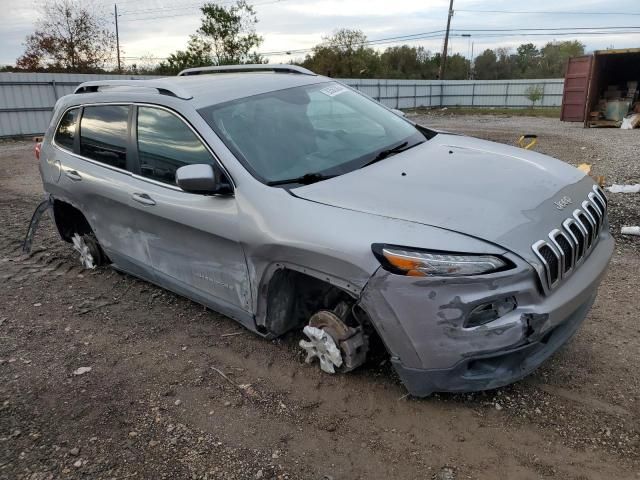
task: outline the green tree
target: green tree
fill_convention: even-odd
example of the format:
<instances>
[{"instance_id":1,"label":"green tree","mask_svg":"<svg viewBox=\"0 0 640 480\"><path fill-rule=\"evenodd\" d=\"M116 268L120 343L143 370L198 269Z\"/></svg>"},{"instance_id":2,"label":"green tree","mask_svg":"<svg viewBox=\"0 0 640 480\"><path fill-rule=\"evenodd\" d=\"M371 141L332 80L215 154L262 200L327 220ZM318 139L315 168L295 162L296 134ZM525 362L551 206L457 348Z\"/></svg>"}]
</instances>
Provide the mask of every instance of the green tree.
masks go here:
<instances>
[{"instance_id":1,"label":"green tree","mask_svg":"<svg viewBox=\"0 0 640 480\"><path fill-rule=\"evenodd\" d=\"M561 42L548 42L541 50L540 71L539 69L540 78L550 78L565 77L567 62L569 58L584 55L585 45L578 41L565 41Z\"/></svg>"},{"instance_id":2,"label":"green tree","mask_svg":"<svg viewBox=\"0 0 640 480\"><path fill-rule=\"evenodd\" d=\"M481 80L490 80L497 79L497 55L492 49L486 49L484 52L476 57L474 63L474 78Z\"/></svg>"},{"instance_id":3,"label":"green tree","mask_svg":"<svg viewBox=\"0 0 640 480\"><path fill-rule=\"evenodd\" d=\"M207 3L201 7L203 16L198 33L202 36L202 40L210 45L212 57L216 65L224 65L248 63L262 63L263 59L254 50L262 44L263 38L256 33L255 26L258 22L255 10L244 0L240 0L234 5L227 7L212 3Z\"/></svg>"},{"instance_id":4,"label":"green tree","mask_svg":"<svg viewBox=\"0 0 640 480\"><path fill-rule=\"evenodd\" d=\"M469 60L457 53L447 57L446 72L446 80L460 80L468 78L470 65L469 64Z\"/></svg>"},{"instance_id":5,"label":"green tree","mask_svg":"<svg viewBox=\"0 0 640 480\"><path fill-rule=\"evenodd\" d=\"M156 73L168 75L174 75L187 68L200 67L214 64L211 45L198 35L191 35L186 50L179 50L169 55L166 61L160 62Z\"/></svg>"},{"instance_id":6,"label":"green tree","mask_svg":"<svg viewBox=\"0 0 640 480\"><path fill-rule=\"evenodd\" d=\"M497 61L496 66L497 74L496 79L509 79L518 78L517 72L518 72L516 61L517 57L511 54L509 48L496 48Z\"/></svg>"},{"instance_id":7,"label":"green tree","mask_svg":"<svg viewBox=\"0 0 640 480\"><path fill-rule=\"evenodd\" d=\"M263 40L255 31L255 25L258 21L254 9L244 0L239 0L236 4L229 6L223 6L211 3L207 3L201 7L202 16L201 26L195 34L191 35L186 49L177 51L169 55L166 61L161 62L156 70L158 74L174 74L186 68L214 65L225 65L255 63L262 63L266 61L254 50L260 46Z\"/></svg>"},{"instance_id":8,"label":"green tree","mask_svg":"<svg viewBox=\"0 0 640 480\"><path fill-rule=\"evenodd\" d=\"M303 66L319 73L330 76L341 77L370 77L376 75L380 63L378 53L370 47L366 47L367 38L361 30L339 29L332 36L324 37L322 43L313 48L312 54L307 56L303 62Z\"/></svg>"},{"instance_id":9,"label":"green tree","mask_svg":"<svg viewBox=\"0 0 640 480\"><path fill-rule=\"evenodd\" d=\"M524 78L533 76L531 72L535 72L538 67L540 52L536 46L530 43L520 45L517 49L517 55L516 62L521 76Z\"/></svg>"},{"instance_id":10,"label":"green tree","mask_svg":"<svg viewBox=\"0 0 640 480\"><path fill-rule=\"evenodd\" d=\"M380 55L380 73L386 78L419 79L428 79L435 78L438 70L438 66L427 50L422 47L411 47L407 45L399 46L389 47Z\"/></svg>"},{"instance_id":11,"label":"green tree","mask_svg":"<svg viewBox=\"0 0 640 480\"><path fill-rule=\"evenodd\" d=\"M528 99L532 102L531 107L532 109L535 105L535 103L543 98L543 88L538 85L531 85L525 90L525 94Z\"/></svg>"},{"instance_id":12,"label":"green tree","mask_svg":"<svg viewBox=\"0 0 640 480\"><path fill-rule=\"evenodd\" d=\"M113 58L115 51L115 35L107 27L106 17L93 7L90 8L78 0L48 0L41 6L41 18L36 24L35 32L27 36L25 43L25 52L16 60L16 67L25 70L52 70L72 72L89 72L102 71Z\"/></svg>"}]
</instances>

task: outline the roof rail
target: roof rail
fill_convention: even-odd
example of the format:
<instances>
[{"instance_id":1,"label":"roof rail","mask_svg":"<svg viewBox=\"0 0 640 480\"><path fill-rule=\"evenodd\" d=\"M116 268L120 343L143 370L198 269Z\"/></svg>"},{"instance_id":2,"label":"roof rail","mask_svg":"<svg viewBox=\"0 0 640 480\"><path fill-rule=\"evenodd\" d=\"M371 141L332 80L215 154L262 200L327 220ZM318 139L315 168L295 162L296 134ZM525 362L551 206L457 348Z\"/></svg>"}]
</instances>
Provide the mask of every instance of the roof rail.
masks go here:
<instances>
[{"instance_id":1,"label":"roof rail","mask_svg":"<svg viewBox=\"0 0 640 480\"><path fill-rule=\"evenodd\" d=\"M279 73L291 73L317 76L317 74L307 69L295 65L281 64L248 64L246 65L236 65L216 66L200 67L185 69L178 73L178 76L185 76L205 74L226 73L253 72L268 71Z\"/></svg>"},{"instance_id":2,"label":"roof rail","mask_svg":"<svg viewBox=\"0 0 640 480\"><path fill-rule=\"evenodd\" d=\"M74 90L74 94L98 92L102 87L109 88L117 88L120 90L144 88L149 89L156 90L158 94L171 96L187 100L193 98L190 93L179 87L170 83L159 80L99 80L97 81L91 81L82 83Z\"/></svg>"}]
</instances>

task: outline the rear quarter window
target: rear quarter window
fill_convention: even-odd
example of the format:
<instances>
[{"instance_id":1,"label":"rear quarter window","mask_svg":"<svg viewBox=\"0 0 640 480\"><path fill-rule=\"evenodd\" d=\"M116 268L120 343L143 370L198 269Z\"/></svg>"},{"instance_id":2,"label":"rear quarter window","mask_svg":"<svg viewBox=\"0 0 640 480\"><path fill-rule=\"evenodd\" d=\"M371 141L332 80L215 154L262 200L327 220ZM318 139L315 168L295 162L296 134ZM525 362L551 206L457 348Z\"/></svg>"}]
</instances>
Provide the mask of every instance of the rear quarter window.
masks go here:
<instances>
[{"instance_id":1,"label":"rear quarter window","mask_svg":"<svg viewBox=\"0 0 640 480\"><path fill-rule=\"evenodd\" d=\"M80 108L74 108L67 111L62 117L59 123L54 137L55 143L61 147L71 151L73 150L76 131L77 119Z\"/></svg>"},{"instance_id":2,"label":"rear quarter window","mask_svg":"<svg viewBox=\"0 0 640 480\"><path fill-rule=\"evenodd\" d=\"M117 105L105 105L101 106L85 106L80 124L80 154L85 157L111 166L123 169L127 169L126 160L127 132L129 106Z\"/></svg>"}]
</instances>

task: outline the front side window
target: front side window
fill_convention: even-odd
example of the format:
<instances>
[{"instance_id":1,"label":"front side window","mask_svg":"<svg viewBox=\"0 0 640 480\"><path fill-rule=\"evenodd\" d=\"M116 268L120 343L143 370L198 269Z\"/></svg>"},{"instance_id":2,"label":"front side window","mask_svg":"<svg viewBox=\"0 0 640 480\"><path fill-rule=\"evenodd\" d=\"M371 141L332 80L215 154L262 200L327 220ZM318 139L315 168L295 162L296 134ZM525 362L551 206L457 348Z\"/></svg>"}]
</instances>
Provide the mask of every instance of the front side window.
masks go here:
<instances>
[{"instance_id":1,"label":"front side window","mask_svg":"<svg viewBox=\"0 0 640 480\"><path fill-rule=\"evenodd\" d=\"M288 179L322 175L330 176L343 174L381 159L380 153L386 150L398 148L406 149L423 142L428 138L415 127L379 104L336 82L327 82L286 89L253 96L202 109L198 111L230 149L252 174L265 183L276 184L287 183Z\"/></svg>"},{"instance_id":2,"label":"front side window","mask_svg":"<svg viewBox=\"0 0 640 480\"><path fill-rule=\"evenodd\" d=\"M80 155L111 166L126 169L127 124L129 107L120 105L103 105L101 106L89 106L84 108L83 114L80 125Z\"/></svg>"},{"instance_id":3,"label":"front side window","mask_svg":"<svg viewBox=\"0 0 640 480\"><path fill-rule=\"evenodd\" d=\"M190 164L214 164L213 157L194 133L184 122L175 115L165 110L157 108L139 106L138 111L137 126L138 156L142 175L152 179L168 183L175 184L175 173L178 168Z\"/></svg>"},{"instance_id":4,"label":"front side window","mask_svg":"<svg viewBox=\"0 0 640 480\"><path fill-rule=\"evenodd\" d=\"M73 150L77 119L79 108L75 108L67 111L63 116L56 131L54 139L57 145L69 150Z\"/></svg>"}]
</instances>

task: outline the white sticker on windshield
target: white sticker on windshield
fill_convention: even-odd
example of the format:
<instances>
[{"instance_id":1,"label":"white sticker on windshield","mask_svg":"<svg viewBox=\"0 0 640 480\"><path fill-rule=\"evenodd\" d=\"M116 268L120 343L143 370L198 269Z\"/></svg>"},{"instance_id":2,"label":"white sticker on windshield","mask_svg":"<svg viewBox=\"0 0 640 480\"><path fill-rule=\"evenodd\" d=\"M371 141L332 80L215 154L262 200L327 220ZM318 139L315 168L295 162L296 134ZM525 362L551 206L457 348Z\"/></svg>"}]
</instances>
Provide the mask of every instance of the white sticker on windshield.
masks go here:
<instances>
[{"instance_id":1,"label":"white sticker on windshield","mask_svg":"<svg viewBox=\"0 0 640 480\"><path fill-rule=\"evenodd\" d=\"M333 84L320 90L320 92L328 96L332 97L338 95L347 91L347 88L339 84Z\"/></svg>"}]
</instances>

